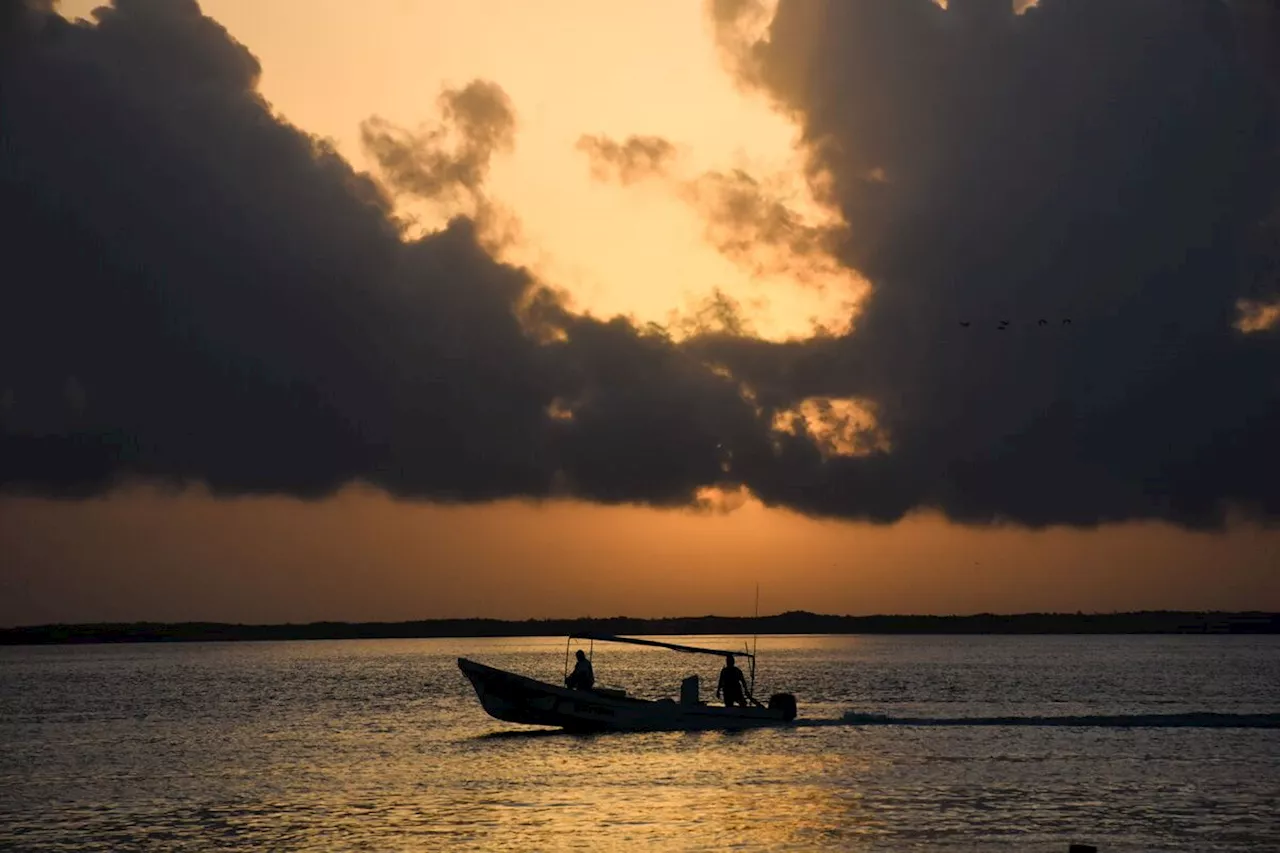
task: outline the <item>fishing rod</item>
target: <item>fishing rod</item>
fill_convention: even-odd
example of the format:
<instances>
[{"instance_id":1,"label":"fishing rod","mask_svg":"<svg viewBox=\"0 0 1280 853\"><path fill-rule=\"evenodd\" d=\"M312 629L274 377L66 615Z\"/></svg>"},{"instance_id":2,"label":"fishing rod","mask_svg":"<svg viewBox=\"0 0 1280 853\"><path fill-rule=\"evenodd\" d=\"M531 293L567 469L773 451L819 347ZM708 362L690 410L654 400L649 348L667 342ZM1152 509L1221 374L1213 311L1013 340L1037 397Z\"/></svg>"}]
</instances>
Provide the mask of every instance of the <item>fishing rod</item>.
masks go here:
<instances>
[{"instance_id":1,"label":"fishing rod","mask_svg":"<svg viewBox=\"0 0 1280 853\"><path fill-rule=\"evenodd\" d=\"M753 631L754 629L752 649L750 657L751 679L751 683L749 691L750 699L757 707L763 707L755 698L754 693L756 677L756 652L758 648L759 592L759 585L758 581L756 585L755 606L755 611L753 619Z\"/></svg>"}]
</instances>

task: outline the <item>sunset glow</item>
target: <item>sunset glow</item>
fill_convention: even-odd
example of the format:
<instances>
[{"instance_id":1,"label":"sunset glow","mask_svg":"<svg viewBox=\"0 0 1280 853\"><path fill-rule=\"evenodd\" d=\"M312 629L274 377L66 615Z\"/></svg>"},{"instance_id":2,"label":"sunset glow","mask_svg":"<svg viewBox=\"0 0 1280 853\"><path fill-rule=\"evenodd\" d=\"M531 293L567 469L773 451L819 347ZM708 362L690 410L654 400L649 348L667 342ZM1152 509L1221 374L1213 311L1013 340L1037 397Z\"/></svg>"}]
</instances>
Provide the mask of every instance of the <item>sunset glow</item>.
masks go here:
<instances>
[{"instance_id":1,"label":"sunset glow","mask_svg":"<svg viewBox=\"0 0 1280 853\"><path fill-rule=\"evenodd\" d=\"M59 15L97 21L24 53L69 105L45 108L44 91L19 92L13 179L44 213L14 243L33 247L12 281L0 391L0 624L97 619L287 620L742 613L757 581L764 607L849 613L1280 607L1280 504L1274 484L1278 338L1273 158L1262 137L1276 65L1263 37L1227 51L1179 13L1151 26L1171 47L1131 62L1106 52L1132 42L1134 21L1095 8L1081 24L1060 3L916 2L889 11L856 2L516 0L203 0L199 5L130 3L98 15L99 0L62 0ZM1262 4L1228 3L1222 26L1277 26ZM1168 115L1157 147L1134 104ZM1077 33L1097 31L1100 59L1081 60Z\"/></svg>"}]
</instances>

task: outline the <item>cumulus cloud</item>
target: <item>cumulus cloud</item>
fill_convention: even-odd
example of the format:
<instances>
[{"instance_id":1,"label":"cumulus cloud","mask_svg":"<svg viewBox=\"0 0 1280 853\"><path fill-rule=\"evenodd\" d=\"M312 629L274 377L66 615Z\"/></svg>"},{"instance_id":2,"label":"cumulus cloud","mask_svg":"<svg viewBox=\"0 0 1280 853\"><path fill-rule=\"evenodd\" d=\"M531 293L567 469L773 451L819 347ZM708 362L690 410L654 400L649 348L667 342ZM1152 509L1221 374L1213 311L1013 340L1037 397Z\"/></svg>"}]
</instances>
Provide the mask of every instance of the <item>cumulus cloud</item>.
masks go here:
<instances>
[{"instance_id":1,"label":"cumulus cloud","mask_svg":"<svg viewBox=\"0 0 1280 853\"><path fill-rule=\"evenodd\" d=\"M563 494L608 501L692 502L699 487L722 478L720 445L753 430L755 416L730 383L675 347L622 321L607 323L572 315L526 271L494 261L468 216L419 238L408 238L392 213L391 192L430 198L480 198L490 156L513 143L514 113L501 89L483 82L443 93L440 125L410 135L379 121L365 125L366 142L377 156L383 183L356 172L328 146L275 117L257 91L258 60L188 0L132 0L98 11L95 24L72 24L43 8L27 11L19 44L0 70L5 159L0 196L7 246L0 283L0 481L6 488L62 495L93 494L127 478L206 483L217 493L274 492L318 497L358 479L402 496L454 501Z\"/></svg>"},{"instance_id":2,"label":"cumulus cloud","mask_svg":"<svg viewBox=\"0 0 1280 853\"><path fill-rule=\"evenodd\" d=\"M713 29L716 44L726 64L733 69L743 83L749 85L757 82L752 63L752 49L757 40L765 35L776 9L776 4L765 0L706 0L706 7Z\"/></svg>"},{"instance_id":3,"label":"cumulus cloud","mask_svg":"<svg viewBox=\"0 0 1280 853\"><path fill-rule=\"evenodd\" d=\"M801 447L766 499L802 503L818 512L890 514L906 506L937 507L960 521L1086 524L1143 517L1210 526L1221 522L1230 503L1274 519L1280 506L1280 337L1255 314L1251 335L1237 330L1237 302L1269 306L1280 288L1267 235L1280 199L1276 100L1271 98L1266 49L1237 37L1240 5L1207 0L1044 0L1019 14L1000 0L952 0L945 9L929 0L782 0L766 35L736 49L740 74L800 121L812 173L828 177L821 188L849 225L838 256L873 284L854 333L838 343L840 373L814 364L802 382L833 397L869 399L893 450L885 454L819 464ZM731 35L747 3L711 2L708 10ZM753 362L730 362L749 383L763 359L752 351Z\"/></svg>"},{"instance_id":4,"label":"cumulus cloud","mask_svg":"<svg viewBox=\"0 0 1280 853\"><path fill-rule=\"evenodd\" d=\"M831 274L835 266L832 255L842 229L837 225L812 223L799 213L782 188L739 169L728 171L708 171L682 186L682 193L701 213L707 224L707 238L720 252L758 275L787 274L802 282L815 282L824 274Z\"/></svg>"},{"instance_id":5,"label":"cumulus cloud","mask_svg":"<svg viewBox=\"0 0 1280 853\"><path fill-rule=\"evenodd\" d=\"M490 81L477 79L460 88L445 87L437 99L440 119L414 129L404 128L375 115L360 124L362 145L374 161L386 190L399 200L424 202L440 217L467 216L478 224L482 243L491 249L499 249L518 240L520 228L519 218L492 199L484 188L494 157L514 150L517 124L514 106L502 88Z\"/></svg>"},{"instance_id":6,"label":"cumulus cloud","mask_svg":"<svg viewBox=\"0 0 1280 853\"><path fill-rule=\"evenodd\" d=\"M328 146L277 117L258 93L259 62L190 0L121 0L88 23L70 24L37 2L6 21L0 72L0 217L7 244L0 266L0 487L65 496L94 495L126 479L207 483L216 493L273 492L318 497L354 480L403 496L450 502L521 496L730 508L745 489L766 503L817 515L891 522L914 510L936 509L963 523L1085 524L1155 517L1198 528L1218 524L1232 505L1271 520L1280 515L1280 329L1266 311L1280 299L1274 247L1280 196L1280 115L1268 45L1241 37L1242 0L1044 0L1020 13L978 0L783 0L763 35L733 18L743 85L757 87L800 122L815 189L848 226L816 235L768 203L770 188L731 177L707 190L731 235L821 252L873 286L853 331L776 344L755 339L722 304L689 339L575 314L527 271L494 260L475 209L422 236L410 236L392 211L397 194L464 206L482 198L486 169L515 140L514 110L498 87L481 82L443 93L438 124L411 131L373 119L363 129L381 179L357 172ZM620 146L609 174L673 166ZM712 11L734 16L756 4L719 0Z\"/></svg>"}]
</instances>

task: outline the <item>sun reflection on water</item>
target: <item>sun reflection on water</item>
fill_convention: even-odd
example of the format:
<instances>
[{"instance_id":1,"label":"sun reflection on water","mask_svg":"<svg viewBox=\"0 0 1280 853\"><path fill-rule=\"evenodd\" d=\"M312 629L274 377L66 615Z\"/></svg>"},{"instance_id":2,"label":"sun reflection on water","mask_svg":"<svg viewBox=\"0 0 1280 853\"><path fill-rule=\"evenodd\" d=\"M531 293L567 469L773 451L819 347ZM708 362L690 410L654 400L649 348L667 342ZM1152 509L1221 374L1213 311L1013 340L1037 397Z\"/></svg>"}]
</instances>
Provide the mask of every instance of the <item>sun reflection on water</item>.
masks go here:
<instances>
[{"instance_id":1,"label":"sun reflection on water","mask_svg":"<svg viewBox=\"0 0 1280 853\"><path fill-rule=\"evenodd\" d=\"M0 650L0 848L26 850L607 850L933 850L1060 851L1085 833L1109 851L1206 849L1229 851L1280 849L1280 822L1270 808L1280 773L1280 729L842 725L846 710L902 716L1167 712L1191 709L1275 713L1280 707L1280 644L1273 638L895 638L769 637L760 639L762 688L795 691L805 726L750 731L577 735L508 726L485 716L455 664L459 654L552 681L562 675L564 640L436 640ZM671 695L688 668L718 667L719 659L595 645L596 669L603 679L647 696ZM743 638L701 638L697 644L734 649Z\"/></svg>"}]
</instances>

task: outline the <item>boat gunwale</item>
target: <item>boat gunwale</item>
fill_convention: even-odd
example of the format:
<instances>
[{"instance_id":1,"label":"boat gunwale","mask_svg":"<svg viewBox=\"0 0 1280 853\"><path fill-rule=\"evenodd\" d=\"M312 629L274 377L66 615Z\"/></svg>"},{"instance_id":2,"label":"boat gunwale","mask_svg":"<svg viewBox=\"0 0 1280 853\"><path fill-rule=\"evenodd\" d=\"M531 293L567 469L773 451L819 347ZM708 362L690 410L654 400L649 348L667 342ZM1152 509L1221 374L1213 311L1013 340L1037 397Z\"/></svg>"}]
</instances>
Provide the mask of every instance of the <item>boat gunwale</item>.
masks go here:
<instances>
[{"instance_id":1,"label":"boat gunwale","mask_svg":"<svg viewBox=\"0 0 1280 853\"><path fill-rule=\"evenodd\" d=\"M656 704L662 700L648 699L624 693L620 695L612 692L598 692L593 688L581 690L560 686L550 682L545 682L535 678L459 657L458 662L465 674L465 665L487 671L503 678L521 681L543 690L548 690L564 698L577 699L584 693L590 694L593 699L641 704Z\"/></svg>"}]
</instances>

